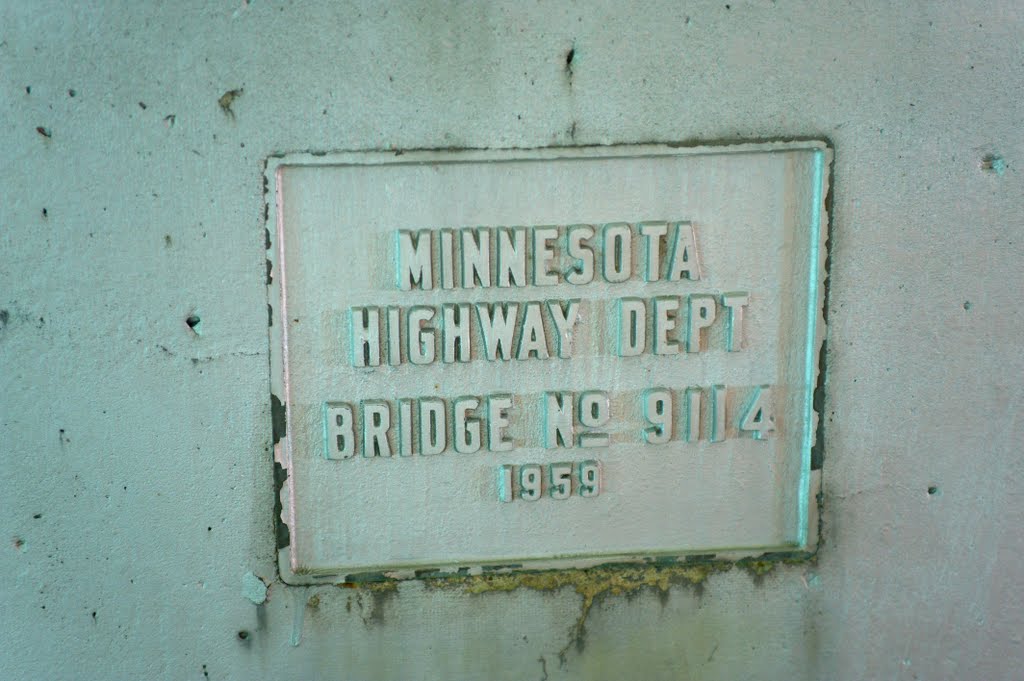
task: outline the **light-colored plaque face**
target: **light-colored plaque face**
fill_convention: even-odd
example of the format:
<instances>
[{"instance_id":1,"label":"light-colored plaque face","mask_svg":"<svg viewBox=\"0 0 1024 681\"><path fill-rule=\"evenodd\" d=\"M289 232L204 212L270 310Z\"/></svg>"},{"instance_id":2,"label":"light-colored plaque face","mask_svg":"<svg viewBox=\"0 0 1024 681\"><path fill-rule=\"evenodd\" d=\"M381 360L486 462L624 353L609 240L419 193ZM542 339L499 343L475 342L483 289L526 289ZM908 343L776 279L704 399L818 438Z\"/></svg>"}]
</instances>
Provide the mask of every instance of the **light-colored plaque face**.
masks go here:
<instances>
[{"instance_id":1,"label":"light-colored plaque face","mask_svg":"<svg viewBox=\"0 0 1024 681\"><path fill-rule=\"evenodd\" d=\"M281 548L282 576L293 583L346 579L371 571L412 577L416 570L539 568L714 554L733 556L809 549L815 540L812 460L817 418L813 406L821 341L829 149L821 142L688 149L656 146L497 152L423 152L286 156L268 162L272 388L286 410L286 430L274 454L287 476L279 491L289 543Z\"/></svg>"}]
</instances>

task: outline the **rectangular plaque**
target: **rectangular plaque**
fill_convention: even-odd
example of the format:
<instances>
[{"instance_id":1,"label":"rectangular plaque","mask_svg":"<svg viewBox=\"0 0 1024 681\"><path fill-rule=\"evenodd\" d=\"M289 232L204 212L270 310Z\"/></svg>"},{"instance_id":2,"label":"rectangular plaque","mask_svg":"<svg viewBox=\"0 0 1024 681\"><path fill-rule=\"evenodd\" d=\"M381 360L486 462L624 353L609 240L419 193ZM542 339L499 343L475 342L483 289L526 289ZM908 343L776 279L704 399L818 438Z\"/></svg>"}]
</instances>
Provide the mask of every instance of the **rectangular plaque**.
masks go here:
<instances>
[{"instance_id":1,"label":"rectangular plaque","mask_svg":"<svg viewBox=\"0 0 1024 681\"><path fill-rule=\"evenodd\" d=\"M818 418L812 406L822 337L825 207L831 152L823 142L794 142L705 148L651 146L500 151L298 154L268 160L272 390L285 409L286 428L274 454L285 475L279 494L288 544L280 548L282 577L293 584L343 579L371 571L411 577L419 570L561 567L704 554L735 556L813 548L816 537L811 456Z\"/></svg>"}]
</instances>

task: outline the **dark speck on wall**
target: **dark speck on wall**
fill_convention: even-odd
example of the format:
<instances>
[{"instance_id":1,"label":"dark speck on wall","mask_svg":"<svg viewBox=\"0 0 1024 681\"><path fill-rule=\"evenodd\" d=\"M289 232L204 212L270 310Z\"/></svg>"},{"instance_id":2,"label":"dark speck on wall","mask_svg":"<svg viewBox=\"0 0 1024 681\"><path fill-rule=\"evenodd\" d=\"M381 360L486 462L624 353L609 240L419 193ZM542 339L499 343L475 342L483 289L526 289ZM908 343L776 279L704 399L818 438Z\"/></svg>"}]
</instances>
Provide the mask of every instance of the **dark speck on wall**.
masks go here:
<instances>
[{"instance_id":1,"label":"dark speck on wall","mask_svg":"<svg viewBox=\"0 0 1024 681\"><path fill-rule=\"evenodd\" d=\"M235 119L235 114L232 108L234 101L243 94L244 90L243 88L236 88L238 89L227 90L218 100L218 104L224 113L232 119Z\"/></svg>"}]
</instances>

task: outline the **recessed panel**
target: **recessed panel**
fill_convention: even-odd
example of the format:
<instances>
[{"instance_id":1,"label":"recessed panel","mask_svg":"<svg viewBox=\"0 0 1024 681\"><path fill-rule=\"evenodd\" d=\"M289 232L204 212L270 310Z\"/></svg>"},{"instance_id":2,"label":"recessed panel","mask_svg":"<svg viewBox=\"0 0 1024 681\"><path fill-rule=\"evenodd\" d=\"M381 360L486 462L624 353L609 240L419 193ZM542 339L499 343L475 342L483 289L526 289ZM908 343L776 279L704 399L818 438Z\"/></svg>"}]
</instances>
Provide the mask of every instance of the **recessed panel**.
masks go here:
<instances>
[{"instance_id":1,"label":"recessed panel","mask_svg":"<svg viewBox=\"0 0 1024 681\"><path fill-rule=\"evenodd\" d=\"M294 582L341 579L369 571L409 577L419 570L555 567L715 553L733 555L805 549L813 542L810 455L817 423L812 404L821 344L826 190L830 152L823 143L797 143L690 149L648 146L503 152L301 155L274 158L268 163L273 392L284 406L286 428L275 453L285 475L280 492L288 545L282 548L282 575Z\"/></svg>"}]
</instances>

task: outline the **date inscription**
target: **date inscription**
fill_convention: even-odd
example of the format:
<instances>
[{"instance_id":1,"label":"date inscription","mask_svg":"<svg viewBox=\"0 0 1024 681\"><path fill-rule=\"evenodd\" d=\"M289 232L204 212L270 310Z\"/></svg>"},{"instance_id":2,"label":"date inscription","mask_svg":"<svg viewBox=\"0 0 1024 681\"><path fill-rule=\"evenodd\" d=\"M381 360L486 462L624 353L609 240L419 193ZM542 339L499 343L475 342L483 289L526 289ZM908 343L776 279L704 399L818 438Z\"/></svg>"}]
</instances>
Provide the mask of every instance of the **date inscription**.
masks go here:
<instances>
[{"instance_id":1,"label":"date inscription","mask_svg":"<svg viewBox=\"0 0 1024 681\"><path fill-rule=\"evenodd\" d=\"M503 502L511 502L515 499L526 501L536 501L547 495L552 499L561 500L568 499L573 495L583 498L590 498L598 496L600 492L600 464L593 459L576 463L568 462L544 464L501 465L498 469L497 487L499 499Z\"/></svg>"}]
</instances>

